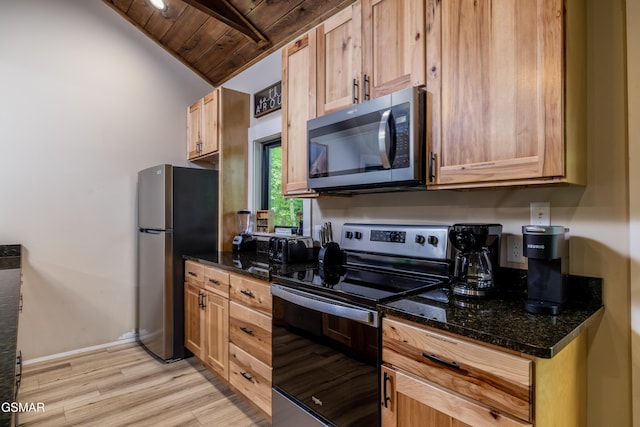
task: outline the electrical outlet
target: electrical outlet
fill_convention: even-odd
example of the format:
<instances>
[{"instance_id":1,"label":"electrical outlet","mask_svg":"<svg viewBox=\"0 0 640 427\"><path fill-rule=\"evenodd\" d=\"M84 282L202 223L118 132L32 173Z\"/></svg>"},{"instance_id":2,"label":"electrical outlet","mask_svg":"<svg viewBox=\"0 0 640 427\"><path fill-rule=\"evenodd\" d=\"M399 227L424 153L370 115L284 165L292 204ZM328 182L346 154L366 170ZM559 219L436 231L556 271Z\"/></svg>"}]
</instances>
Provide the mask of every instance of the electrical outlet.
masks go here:
<instances>
[{"instance_id":1,"label":"electrical outlet","mask_svg":"<svg viewBox=\"0 0 640 427\"><path fill-rule=\"evenodd\" d=\"M530 202L530 225L550 226L550 202Z\"/></svg>"},{"instance_id":2,"label":"electrical outlet","mask_svg":"<svg viewBox=\"0 0 640 427\"><path fill-rule=\"evenodd\" d=\"M507 238L507 262L521 264L525 264L525 258L523 255L523 249L522 245L523 243L522 236L514 235L508 235Z\"/></svg>"}]
</instances>

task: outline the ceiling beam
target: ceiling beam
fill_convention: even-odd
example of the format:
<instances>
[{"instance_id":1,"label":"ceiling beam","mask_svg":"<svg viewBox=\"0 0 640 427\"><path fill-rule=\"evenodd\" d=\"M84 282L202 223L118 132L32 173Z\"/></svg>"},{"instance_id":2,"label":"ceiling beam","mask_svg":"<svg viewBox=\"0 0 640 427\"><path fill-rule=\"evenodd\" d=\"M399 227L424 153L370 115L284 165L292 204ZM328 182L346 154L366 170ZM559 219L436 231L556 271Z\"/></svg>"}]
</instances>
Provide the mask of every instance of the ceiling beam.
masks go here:
<instances>
[{"instance_id":1,"label":"ceiling beam","mask_svg":"<svg viewBox=\"0 0 640 427\"><path fill-rule=\"evenodd\" d=\"M240 32L258 44L259 48L269 45L270 41L241 13L227 0L182 0L187 4L198 9L219 21Z\"/></svg>"}]
</instances>

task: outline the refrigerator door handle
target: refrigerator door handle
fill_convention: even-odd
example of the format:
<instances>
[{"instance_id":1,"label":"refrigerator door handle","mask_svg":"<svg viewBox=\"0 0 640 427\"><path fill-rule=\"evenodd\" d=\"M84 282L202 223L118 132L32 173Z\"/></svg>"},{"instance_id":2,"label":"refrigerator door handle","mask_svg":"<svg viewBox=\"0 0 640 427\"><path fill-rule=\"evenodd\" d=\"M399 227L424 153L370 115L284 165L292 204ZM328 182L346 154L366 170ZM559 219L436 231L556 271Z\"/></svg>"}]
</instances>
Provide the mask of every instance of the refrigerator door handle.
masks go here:
<instances>
[{"instance_id":1,"label":"refrigerator door handle","mask_svg":"<svg viewBox=\"0 0 640 427\"><path fill-rule=\"evenodd\" d=\"M164 232L160 230L150 229L141 229L140 231L144 233L153 234L154 234L158 235L163 233Z\"/></svg>"}]
</instances>

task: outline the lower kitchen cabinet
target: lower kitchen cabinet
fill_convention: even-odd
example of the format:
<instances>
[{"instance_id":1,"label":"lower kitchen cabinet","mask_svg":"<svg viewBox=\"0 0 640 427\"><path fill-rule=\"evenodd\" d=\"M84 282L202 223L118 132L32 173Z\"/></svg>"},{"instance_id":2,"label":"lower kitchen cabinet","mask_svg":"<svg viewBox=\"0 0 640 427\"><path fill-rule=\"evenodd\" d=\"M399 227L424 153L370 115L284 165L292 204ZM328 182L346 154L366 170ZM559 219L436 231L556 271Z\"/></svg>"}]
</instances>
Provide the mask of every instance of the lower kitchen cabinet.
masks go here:
<instances>
[{"instance_id":1,"label":"lower kitchen cabinet","mask_svg":"<svg viewBox=\"0 0 640 427\"><path fill-rule=\"evenodd\" d=\"M227 381L229 376L228 349L229 323L229 301L228 297L229 275L226 271L220 270L191 261L185 261L185 347L189 350L208 367Z\"/></svg>"},{"instance_id":2,"label":"lower kitchen cabinet","mask_svg":"<svg viewBox=\"0 0 640 427\"><path fill-rule=\"evenodd\" d=\"M385 317L383 321L383 338L381 388L382 425L386 427L415 426L582 426L586 424L586 336L582 333L552 359L543 359L511 352L470 341L401 319Z\"/></svg>"},{"instance_id":3,"label":"lower kitchen cabinet","mask_svg":"<svg viewBox=\"0 0 640 427\"><path fill-rule=\"evenodd\" d=\"M250 278L246 276L232 273L187 259L185 263L185 346L210 370L232 387L234 391L242 396L267 418L271 420L272 390L272 301L269 282Z\"/></svg>"},{"instance_id":4,"label":"lower kitchen cabinet","mask_svg":"<svg viewBox=\"0 0 640 427\"><path fill-rule=\"evenodd\" d=\"M272 415L272 300L269 282L249 278L241 275L230 274L230 314L229 329L230 369L229 380L234 389L240 393L270 420Z\"/></svg>"},{"instance_id":5,"label":"lower kitchen cabinet","mask_svg":"<svg viewBox=\"0 0 640 427\"><path fill-rule=\"evenodd\" d=\"M185 347L201 360L203 353L203 345L204 317L202 314L202 300L203 292L201 288L188 282L185 285Z\"/></svg>"},{"instance_id":6,"label":"lower kitchen cabinet","mask_svg":"<svg viewBox=\"0 0 640 427\"><path fill-rule=\"evenodd\" d=\"M488 408L466 399L415 376L383 365L382 370L383 391L382 426L406 427L423 426L443 427L488 426L531 426L531 424L501 415Z\"/></svg>"},{"instance_id":7,"label":"lower kitchen cabinet","mask_svg":"<svg viewBox=\"0 0 640 427\"><path fill-rule=\"evenodd\" d=\"M229 300L211 292L205 291L204 299L205 333L203 362L209 367L220 374L224 378L228 378L229 373L228 328Z\"/></svg>"},{"instance_id":8,"label":"lower kitchen cabinet","mask_svg":"<svg viewBox=\"0 0 640 427\"><path fill-rule=\"evenodd\" d=\"M266 414L271 415L272 393L272 370L271 366L257 359L250 354L234 344L230 342L229 346L230 358L230 372L229 381L234 388L245 396Z\"/></svg>"}]
</instances>

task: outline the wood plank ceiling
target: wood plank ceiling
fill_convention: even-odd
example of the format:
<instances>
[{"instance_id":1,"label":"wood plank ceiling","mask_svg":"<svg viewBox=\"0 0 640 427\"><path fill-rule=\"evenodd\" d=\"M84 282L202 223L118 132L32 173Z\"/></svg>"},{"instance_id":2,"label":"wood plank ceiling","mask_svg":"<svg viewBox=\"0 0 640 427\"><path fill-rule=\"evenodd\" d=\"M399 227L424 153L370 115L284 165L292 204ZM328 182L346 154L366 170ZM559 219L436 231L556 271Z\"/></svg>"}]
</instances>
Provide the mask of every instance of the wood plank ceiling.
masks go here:
<instances>
[{"instance_id":1,"label":"wood plank ceiling","mask_svg":"<svg viewBox=\"0 0 640 427\"><path fill-rule=\"evenodd\" d=\"M152 6L148 0L102 0L108 5L191 69L215 87L219 86L230 78L320 23L356 0L165 0L167 7L163 12Z\"/></svg>"}]
</instances>

